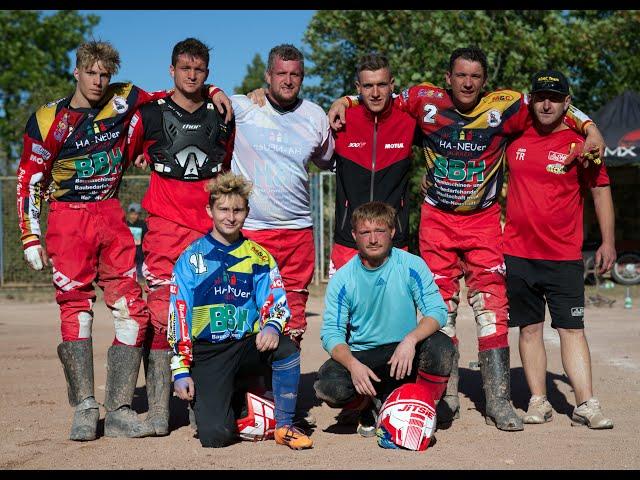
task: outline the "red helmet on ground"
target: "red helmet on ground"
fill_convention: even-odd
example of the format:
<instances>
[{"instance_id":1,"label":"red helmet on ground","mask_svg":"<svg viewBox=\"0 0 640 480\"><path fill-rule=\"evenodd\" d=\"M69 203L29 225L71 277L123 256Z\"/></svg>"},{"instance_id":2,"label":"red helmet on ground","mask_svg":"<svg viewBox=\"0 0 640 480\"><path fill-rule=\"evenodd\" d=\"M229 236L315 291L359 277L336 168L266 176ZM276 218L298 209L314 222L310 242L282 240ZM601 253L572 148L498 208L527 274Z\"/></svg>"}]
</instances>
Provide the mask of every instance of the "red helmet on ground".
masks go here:
<instances>
[{"instance_id":1,"label":"red helmet on ground","mask_svg":"<svg viewBox=\"0 0 640 480\"><path fill-rule=\"evenodd\" d=\"M275 406L271 401L250 392L246 392L247 414L244 418L237 420L237 426L239 435L243 440L254 441L259 441L268 439L272 437L276 426L275 417Z\"/></svg>"},{"instance_id":2,"label":"red helmet on ground","mask_svg":"<svg viewBox=\"0 0 640 480\"><path fill-rule=\"evenodd\" d=\"M384 448L401 448L418 451L427 450L436 425L436 418L435 407L432 397L427 388L415 383L407 383L393 390L382 406L378 417L376 434L378 438L378 444Z\"/></svg>"}]
</instances>

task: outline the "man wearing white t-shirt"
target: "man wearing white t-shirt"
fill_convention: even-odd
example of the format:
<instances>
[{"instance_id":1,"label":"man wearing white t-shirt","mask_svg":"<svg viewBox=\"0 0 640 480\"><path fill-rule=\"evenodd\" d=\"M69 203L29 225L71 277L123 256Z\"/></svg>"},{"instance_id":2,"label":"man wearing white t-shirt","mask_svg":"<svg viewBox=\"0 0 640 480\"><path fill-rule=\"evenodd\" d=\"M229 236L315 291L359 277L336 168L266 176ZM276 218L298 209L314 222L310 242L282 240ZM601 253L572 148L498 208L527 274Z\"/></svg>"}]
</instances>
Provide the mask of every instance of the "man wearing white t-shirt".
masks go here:
<instances>
[{"instance_id":1,"label":"man wearing white t-shirt","mask_svg":"<svg viewBox=\"0 0 640 480\"><path fill-rule=\"evenodd\" d=\"M305 308L308 295L307 288L313 276L315 256L307 166L310 160L323 170L331 167L334 144L327 118L321 107L307 100L298 98L304 75L304 59L302 53L292 45L284 44L272 48L269 54L265 78L268 87L265 91L267 101L262 107L243 95L231 96L236 119L236 134L231 170L251 180L254 184L249 213L242 233L247 237L263 245L274 257L280 269L291 313L285 332L299 345L306 328Z\"/></svg>"}]
</instances>

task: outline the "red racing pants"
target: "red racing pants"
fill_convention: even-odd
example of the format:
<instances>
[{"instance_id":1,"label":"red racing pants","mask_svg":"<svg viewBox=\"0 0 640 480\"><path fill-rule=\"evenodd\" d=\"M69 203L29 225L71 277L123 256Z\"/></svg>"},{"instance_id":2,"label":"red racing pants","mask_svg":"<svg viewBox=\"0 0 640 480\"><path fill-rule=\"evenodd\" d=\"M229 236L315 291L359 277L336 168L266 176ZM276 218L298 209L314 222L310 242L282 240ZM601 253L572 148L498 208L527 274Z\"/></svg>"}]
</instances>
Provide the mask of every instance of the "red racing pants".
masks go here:
<instances>
[{"instance_id":1,"label":"red racing pants","mask_svg":"<svg viewBox=\"0 0 640 480\"><path fill-rule=\"evenodd\" d=\"M350 247L335 243L334 243L331 250L329 268L328 276L330 280L335 273L335 272L343 266L356 255L358 254L358 250Z\"/></svg>"},{"instance_id":2,"label":"red racing pants","mask_svg":"<svg viewBox=\"0 0 640 480\"><path fill-rule=\"evenodd\" d=\"M455 324L459 300L460 286L459 279L464 275L468 289L467 298L475 317L479 351L508 347L508 312L505 277L505 266L502 251L502 232L500 224L500 207L497 203L483 210L465 214L444 211L423 202L419 230L419 244L420 254L432 272L449 311L448 320L442 331L448 335L457 343Z\"/></svg>"},{"instance_id":3,"label":"red racing pants","mask_svg":"<svg viewBox=\"0 0 640 480\"><path fill-rule=\"evenodd\" d=\"M149 213L146 219L148 230L143 239L143 250L144 256L143 271L147 284L147 303L150 313L152 327L149 331L146 342L153 350L159 349L164 350L170 349L167 339L167 329L170 294L170 281L175 263L182 252L194 241L204 235L204 233L188 228L156 215Z\"/></svg>"},{"instance_id":4,"label":"red racing pants","mask_svg":"<svg viewBox=\"0 0 640 480\"><path fill-rule=\"evenodd\" d=\"M93 312L92 306L96 298L93 281L104 291L104 301L114 316L115 336L113 343L138 347L142 345L149 322L149 313L136 278L135 247L132 235L125 222L124 213L117 198L94 202L54 202L50 203L46 238L46 247L53 266L53 282L56 290L55 297L61 311L61 332L63 341L76 341L92 337Z\"/></svg>"},{"instance_id":5,"label":"red racing pants","mask_svg":"<svg viewBox=\"0 0 640 480\"><path fill-rule=\"evenodd\" d=\"M299 344L306 329L307 325L305 308L309 293L307 288L313 277L315 262L315 247L312 227L299 229L242 230L244 236L256 242L268 250L275 260L277 264L284 284L291 317L285 328L285 333Z\"/></svg>"}]
</instances>

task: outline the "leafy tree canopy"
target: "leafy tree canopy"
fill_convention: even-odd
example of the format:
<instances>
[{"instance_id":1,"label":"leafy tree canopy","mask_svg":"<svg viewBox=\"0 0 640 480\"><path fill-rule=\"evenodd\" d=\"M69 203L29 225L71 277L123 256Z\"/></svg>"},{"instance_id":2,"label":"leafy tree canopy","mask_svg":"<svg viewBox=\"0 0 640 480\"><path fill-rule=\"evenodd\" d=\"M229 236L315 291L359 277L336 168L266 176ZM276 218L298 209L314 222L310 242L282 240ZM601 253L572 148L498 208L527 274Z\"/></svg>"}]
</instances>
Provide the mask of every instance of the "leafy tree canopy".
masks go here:
<instances>
[{"instance_id":1,"label":"leafy tree canopy","mask_svg":"<svg viewBox=\"0 0 640 480\"><path fill-rule=\"evenodd\" d=\"M263 87L264 83L264 74L266 67L264 62L258 53L255 54L251 64L247 66L247 72L240 86L234 87L234 93L239 94L245 94L258 88Z\"/></svg>"},{"instance_id":2,"label":"leafy tree canopy","mask_svg":"<svg viewBox=\"0 0 640 480\"><path fill-rule=\"evenodd\" d=\"M306 88L305 93L326 107L338 96L354 92L354 74L357 57L369 51L380 51L389 55L397 86L403 88L425 80L444 87L444 74L448 67L450 53L457 48L476 44L487 53L489 65L487 89L506 88L525 91L529 88L531 75L541 68L553 68L565 72L571 81L574 101L583 111L592 112L626 89L640 91L640 58L635 50L640 43L640 12L636 11L485 10L435 11L395 10L343 11L323 10L314 15L305 34L307 57L313 64L307 74L321 77L320 86Z\"/></svg>"},{"instance_id":3,"label":"leafy tree canopy","mask_svg":"<svg viewBox=\"0 0 640 480\"><path fill-rule=\"evenodd\" d=\"M99 21L99 17L95 15L81 15L76 11L60 11L46 15L39 11L17 10L0 10L0 37L2 41L0 52L0 174L13 173L12 165L19 155L23 129L29 115L41 105L47 102L70 94L74 88L73 76L69 73L72 62L68 54L75 50Z\"/></svg>"}]
</instances>

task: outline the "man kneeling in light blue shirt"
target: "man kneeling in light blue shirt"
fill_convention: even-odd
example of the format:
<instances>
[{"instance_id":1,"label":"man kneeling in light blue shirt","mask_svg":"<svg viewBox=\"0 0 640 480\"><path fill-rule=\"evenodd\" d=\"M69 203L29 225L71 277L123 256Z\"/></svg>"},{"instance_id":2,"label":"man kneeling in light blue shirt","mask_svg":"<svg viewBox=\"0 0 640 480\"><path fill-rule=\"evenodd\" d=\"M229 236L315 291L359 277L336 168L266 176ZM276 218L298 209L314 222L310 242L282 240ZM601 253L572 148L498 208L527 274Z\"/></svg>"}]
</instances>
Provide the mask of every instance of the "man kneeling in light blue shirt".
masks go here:
<instances>
[{"instance_id":1,"label":"man kneeling in light blue shirt","mask_svg":"<svg viewBox=\"0 0 640 480\"><path fill-rule=\"evenodd\" d=\"M433 395L434 401L438 401L446 387L453 361L454 348L450 338L438 330L446 324L447 309L430 270L421 258L392 246L395 212L392 207L382 202L374 201L362 205L353 212L351 223L358 254L334 274L327 287L321 337L323 347L332 357L321 366L314 386L317 397L331 406L359 412L358 433L366 437L375 435L375 420L376 410L393 390L404 383L415 382L424 385ZM416 310L423 316L417 321Z\"/></svg>"}]
</instances>

